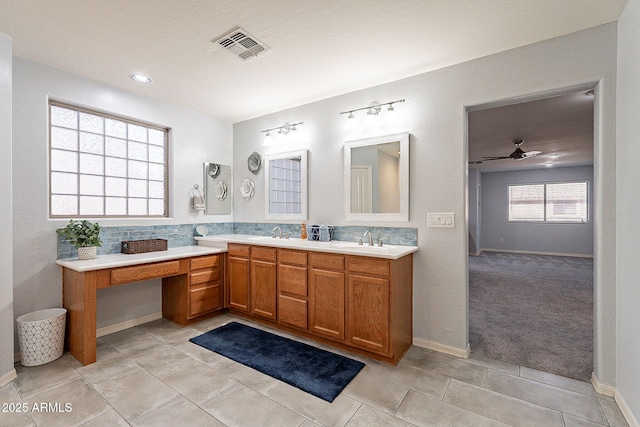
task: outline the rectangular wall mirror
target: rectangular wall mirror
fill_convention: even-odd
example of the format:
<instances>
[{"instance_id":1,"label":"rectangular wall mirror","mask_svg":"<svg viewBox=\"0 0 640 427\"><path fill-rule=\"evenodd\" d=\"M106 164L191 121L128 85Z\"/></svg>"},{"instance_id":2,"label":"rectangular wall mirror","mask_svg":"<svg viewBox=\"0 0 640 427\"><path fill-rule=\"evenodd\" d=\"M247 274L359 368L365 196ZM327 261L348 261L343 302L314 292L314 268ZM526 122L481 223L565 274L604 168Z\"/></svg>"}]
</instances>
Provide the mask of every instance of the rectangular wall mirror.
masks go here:
<instances>
[{"instance_id":1,"label":"rectangular wall mirror","mask_svg":"<svg viewBox=\"0 0 640 427\"><path fill-rule=\"evenodd\" d=\"M307 150L301 150L292 152L265 155L265 186L266 190L265 199L265 218L273 220L307 220Z\"/></svg>"},{"instance_id":2,"label":"rectangular wall mirror","mask_svg":"<svg viewBox=\"0 0 640 427\"><path fill-rule=\"evenodd\" d=\"M409 133L397 134L351 141L347 141L344 148L345 204L346 219L353 221L382 221L409 222Z\"/></svg>"},{"instance_id":3,"label":"rectangular wall mirror","mask_svg":"<svg viewBox=\"0 0 640 427\"><path fill-rule=\"evenodd\" d=\"M208 162L204 162L204 177L203 177L205 197L205 215L214 215L231 214L232 198L232 182L231 167L227 165L223 165L216 163Z\"/></svg>"}]
</instances>

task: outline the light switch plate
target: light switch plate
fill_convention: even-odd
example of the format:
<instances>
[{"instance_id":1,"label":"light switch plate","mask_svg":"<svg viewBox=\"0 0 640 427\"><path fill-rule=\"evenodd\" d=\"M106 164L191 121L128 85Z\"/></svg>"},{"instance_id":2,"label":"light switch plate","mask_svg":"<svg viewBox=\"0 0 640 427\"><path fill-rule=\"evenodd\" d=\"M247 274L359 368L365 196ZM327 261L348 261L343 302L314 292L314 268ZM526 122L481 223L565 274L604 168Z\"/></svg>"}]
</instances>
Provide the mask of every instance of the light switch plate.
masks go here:
<instances>
[{"instance_id":1,"label":"light switch plate","mask_svg":"<svg viewBox=\"0 0 640 427\"><path fill-rule=\"evenodd\" d=\"M455 226L454 213L450 212L448 213L427 213L427 227L450 228L454 228Z\"/></svg>"}]
</instances>

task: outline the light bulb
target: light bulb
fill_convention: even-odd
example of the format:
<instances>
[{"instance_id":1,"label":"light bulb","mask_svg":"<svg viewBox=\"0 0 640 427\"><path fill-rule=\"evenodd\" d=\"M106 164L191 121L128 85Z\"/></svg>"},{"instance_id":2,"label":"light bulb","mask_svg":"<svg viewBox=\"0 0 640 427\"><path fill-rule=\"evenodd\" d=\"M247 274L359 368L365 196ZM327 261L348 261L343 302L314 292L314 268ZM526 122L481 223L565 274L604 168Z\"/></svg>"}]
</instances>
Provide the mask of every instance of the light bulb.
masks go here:
<instances>
[{"instance_id":1,"label":"light bulb","mask_svg":"<svg viewBox=\"0 0 640 427\"><path fill-rule=\"evenodd\" d=\"M348 116L344 124L343 129L349 131L355 130L356 126L357 128L356 118L352 111L351 111Z\"/></svg>"},{"instance_id":2,"label":"light bulb","mask_svg":"<svg viewBox=\"0 0 640 427\"><path fill-rule=\"evenodd\" d=\"M270 146L274 144L274 139L270 134L270 132L266 132L266 134L263 142L263 146Z\"/></svg>"}]
</instances>

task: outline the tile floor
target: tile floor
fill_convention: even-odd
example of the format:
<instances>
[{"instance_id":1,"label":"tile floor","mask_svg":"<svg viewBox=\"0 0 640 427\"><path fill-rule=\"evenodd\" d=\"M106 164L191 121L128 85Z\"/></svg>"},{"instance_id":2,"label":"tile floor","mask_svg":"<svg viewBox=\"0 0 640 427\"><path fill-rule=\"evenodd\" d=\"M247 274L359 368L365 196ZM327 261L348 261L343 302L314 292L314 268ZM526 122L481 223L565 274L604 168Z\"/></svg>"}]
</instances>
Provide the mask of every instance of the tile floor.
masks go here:
<instances>
[{"instance_id":1,"label":"tile floor","mask_svg":"<svg viewBox=\"0 0 640 427\"><path fill-rule=\"evenodd\" d=\"M513 365L473 356L467 361L416 347L412 348L396 367L330 348L334 351L365 361L366 366L340 395L331 404L191 343L188 339L229 321L249 322L224 315L183 329L164 319L98 338L98 362L84 367L68 354L50 364L28 368L17 365L18 378L0 389L0 425L6 426L191 426L401 426L603 426L627 426L624 418L613 399L596 393L589 384ZM15 412L16 407L27 406L27 412Z\"/></svg>"}]
</instances>

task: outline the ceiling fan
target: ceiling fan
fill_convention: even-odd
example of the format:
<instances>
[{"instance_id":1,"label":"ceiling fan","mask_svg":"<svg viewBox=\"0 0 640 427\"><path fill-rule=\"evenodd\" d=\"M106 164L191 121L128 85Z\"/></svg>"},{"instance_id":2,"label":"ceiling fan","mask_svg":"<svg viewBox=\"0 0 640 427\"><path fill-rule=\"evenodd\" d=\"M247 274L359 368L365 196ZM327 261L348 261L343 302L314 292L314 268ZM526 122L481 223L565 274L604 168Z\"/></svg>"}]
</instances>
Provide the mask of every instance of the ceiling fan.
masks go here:
<instances>
[{"instance_id":1,"label":"ceiling fan","mask_svg":"<svg viewBox=\"0 0 640 427\"><path fill-rule=\"evenodd\" d=\"M506 159L522 160L528 158L536 156L542 153L541 151L530 151L526 152L521 149L520 146L524 141L521 139L517 138L512 141L516 148L509 156L487 157L488 156L483 157L483 160L475 161L470 161L469 164L481 164L487 161Z\"/></svg>"}]
</instances>

